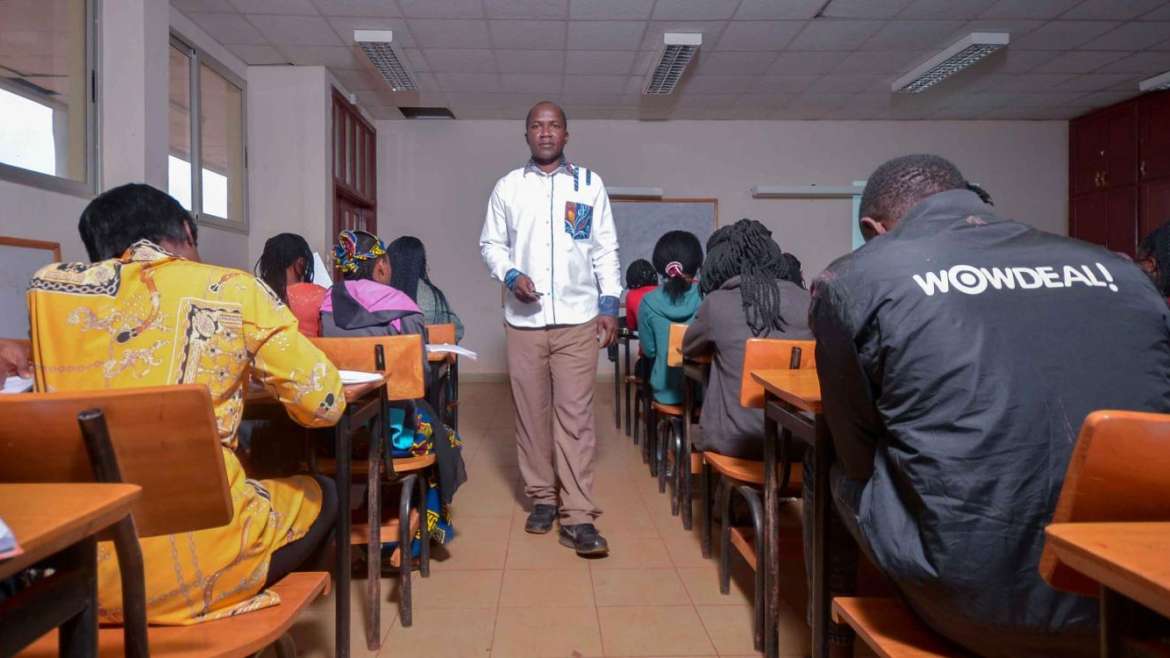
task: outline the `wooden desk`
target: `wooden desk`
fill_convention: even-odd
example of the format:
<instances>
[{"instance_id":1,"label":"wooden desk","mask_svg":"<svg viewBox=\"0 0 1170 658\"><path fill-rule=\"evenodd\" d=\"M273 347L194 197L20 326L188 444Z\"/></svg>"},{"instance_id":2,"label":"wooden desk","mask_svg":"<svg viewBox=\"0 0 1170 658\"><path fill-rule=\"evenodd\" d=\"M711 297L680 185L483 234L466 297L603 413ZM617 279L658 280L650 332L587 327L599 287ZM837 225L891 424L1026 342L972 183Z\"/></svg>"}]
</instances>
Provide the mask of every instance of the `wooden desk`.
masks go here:
<instances>
[{"instance_id":1,"label":"wooden desk","mask_svg":"<svg viewBox=\"0 0 1170 658\"><path fill-rule=\"evenodd\" d=\"M128 484L69 483L65 484L0 484L0 516L11 529L24 552L20 555L0 562L0 578L6 578L47 559L57 571L51 576L40 579L0 605L0 655L11 655L59 625L61 656L95 656L97 652L97 611L96 538L100 532L130 514L131 505L141 494L140 486Z\"/></svg>"},{"instance_id":2,"label":"wooden desk","mask_svg":"<svg viewBox=\"0 0 1170 658\"><path fill-rule=\"evenodd\" d=\"M367 558L371 573L377 573L381 564L381 537L380 530L381 504L380 469L372 466L382 463L384 455L383 444L387 417L387 383L383 377L375 381L343 386L347 407L333 431L336 466L335 478L339 509L335 531L335 562L332 576L335 587L335 657L346 658L350 655L351 517L349 513L352 466L351 446L354 429L370 423L381 431L371 431L368 498L370 533ZM270 419L276 414L284 413L282 405L265 389L249 389L244 414L246 418ZM368 612L367 643L376 634L380 640L380 606L374 605ZM379 596L380 578L374 577L367 583L372 597ZM314 464L310 453L310 463Z\"/></svg>"},{"instance_id":3,"label":"wooden desk","mask_svg":"<svg viewBox=\"0 0 1170 658\"><path fill-rule=\"evenodd\" d=\"M1061 562L1099 583L1101 587L1101 656L1120 656L1127 615L1124 611L1135 603L1170 620L1170 522L1066 523L1049 525L1046 530L1047 539Z\"/></svg>"},{"instance_id":4,"label":"wooden desk","mask_svg":"<svg viewBox=\"0 0 1170 658\"><path fill-rule=\"evenodd\" d=\"M789 439L794 436L813 448L815 465L813 548L811 558L813 579L812 604L812 658L826 658L828 649L828 631L830 619L830 598L828 594L828 579L827 530L832 509L829 490L829 471L833 458L831 438L823 414L819 379L814 369L766 370L753 372L751 376L765 388L764 488L765 498L764 531L768 537L776 537L778 532L780 491L789 484ZM779 558L776 541L768 541L764 572L765 606L764 626L765 654L770 658L778 656L778 639L776 635L776 615L779 608Z\"/></svg>"}]
</instances>

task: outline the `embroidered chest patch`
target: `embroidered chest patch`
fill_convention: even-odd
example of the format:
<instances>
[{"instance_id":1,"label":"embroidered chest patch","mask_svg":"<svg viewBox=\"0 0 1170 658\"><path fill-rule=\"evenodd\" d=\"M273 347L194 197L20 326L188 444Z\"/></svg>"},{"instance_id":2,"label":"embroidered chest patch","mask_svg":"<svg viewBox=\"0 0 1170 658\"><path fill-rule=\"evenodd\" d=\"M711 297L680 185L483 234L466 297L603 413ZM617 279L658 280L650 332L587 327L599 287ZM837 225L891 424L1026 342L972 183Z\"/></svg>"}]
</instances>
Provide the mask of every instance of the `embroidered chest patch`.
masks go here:
<instances>
[{"instance_id":1,"label":"embroidered chest patch","mask_svg":"<svg viewBox=\"0 0 1170 658\"><path fill-rule=\"evenodd\" d=\"M585 204L571 202L566 202L564 220L566 233L576 240L582 240L589 239L591 235L591 230L593 207Z\"/></svg>"}]
</instances>

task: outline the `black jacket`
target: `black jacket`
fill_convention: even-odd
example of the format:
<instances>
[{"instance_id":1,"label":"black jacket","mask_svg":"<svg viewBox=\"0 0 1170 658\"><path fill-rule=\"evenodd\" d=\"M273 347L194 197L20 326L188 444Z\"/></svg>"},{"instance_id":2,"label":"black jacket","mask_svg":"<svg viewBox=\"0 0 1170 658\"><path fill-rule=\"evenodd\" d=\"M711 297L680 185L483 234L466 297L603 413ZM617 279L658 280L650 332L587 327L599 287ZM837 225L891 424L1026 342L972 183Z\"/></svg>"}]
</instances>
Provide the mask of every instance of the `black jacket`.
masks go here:
<instances>
[{"instance_id":1,"label":"black jacket","mask_svg":"<svg viewBox=\"0 0 1170 658\"><path fill-rule=\"evenodd\" d=\"M956 190L933 195L912 209L894 230L833 263L814 283L811 316L825 411L838 456L850 478L866 481L858 518L869 551L922 617L949 637L984 655L1057 655L1052 650L1036 649L1060 630L1068 638L1096 627L1096 602L1051 590L1037 571L1044 527L1051 518L1080 425L1090 411L1105 408L1170 412L1170 320L1167 305L1137 266L1104 249L999 218L971 192Z\"/></svg>"}]
</instances>

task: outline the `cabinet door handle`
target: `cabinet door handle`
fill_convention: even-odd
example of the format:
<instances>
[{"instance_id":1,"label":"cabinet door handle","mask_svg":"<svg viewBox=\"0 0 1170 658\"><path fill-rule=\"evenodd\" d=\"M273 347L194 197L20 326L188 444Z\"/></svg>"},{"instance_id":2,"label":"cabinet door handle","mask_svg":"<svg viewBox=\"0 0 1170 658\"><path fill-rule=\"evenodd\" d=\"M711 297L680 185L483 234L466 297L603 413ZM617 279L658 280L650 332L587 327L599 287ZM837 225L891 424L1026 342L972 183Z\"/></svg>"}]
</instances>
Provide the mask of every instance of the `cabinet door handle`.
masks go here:
<instances>
[{"instance_id":1,"label":"cabinet door handle","mask_svg":"<svg viewBox=\"0 0 1170 658\"><path fill-rule=\"evenodd\" d=\"M1146 174L1146 164L1143 158L1139 163L1139 173L1142 178L1145 178Z\"/></svg>"}]
</instances>

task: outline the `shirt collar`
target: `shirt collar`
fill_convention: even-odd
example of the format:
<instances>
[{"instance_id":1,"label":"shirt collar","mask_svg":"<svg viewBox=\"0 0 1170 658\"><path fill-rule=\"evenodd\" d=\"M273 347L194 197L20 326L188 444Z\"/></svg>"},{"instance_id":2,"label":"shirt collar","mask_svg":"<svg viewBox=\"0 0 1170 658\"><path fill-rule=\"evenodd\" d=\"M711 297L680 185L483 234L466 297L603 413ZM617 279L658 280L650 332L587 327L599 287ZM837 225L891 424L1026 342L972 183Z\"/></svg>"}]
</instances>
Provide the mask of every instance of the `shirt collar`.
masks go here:
<instances>
[{"instance_id":1,"label":"shirt collar","mask_svg":"<svg viewBox=\"0 0 1170 658\"><path fill-rule=\"evenodd\" d=\"M539 168L534 159L530 158L524 167L524 173L536 173L551 176L561 172L571 176L576 174L577 167L562 156L557 168L547 174Z\"/></svg>"},{"instance_id":2,"label":"shirt collar","mask_svg":"<svg viewBox=\"0 0 1170 658\"><path fill-rule=\"evenodd\" d=\"M142 239L132 244L121 257L122 262L126 263L133 262L155 262L178 257L151 241L146 239Z\"/></svg>"}]
</instances>

